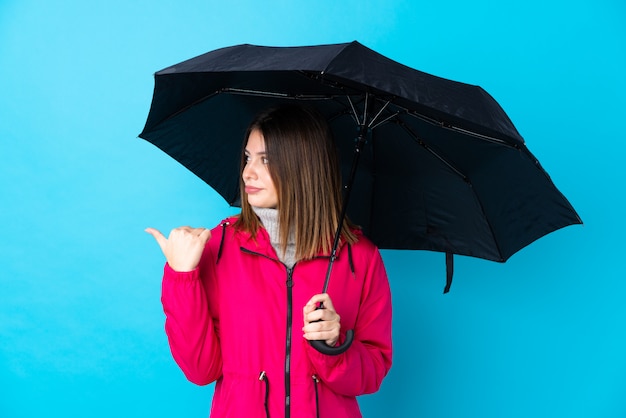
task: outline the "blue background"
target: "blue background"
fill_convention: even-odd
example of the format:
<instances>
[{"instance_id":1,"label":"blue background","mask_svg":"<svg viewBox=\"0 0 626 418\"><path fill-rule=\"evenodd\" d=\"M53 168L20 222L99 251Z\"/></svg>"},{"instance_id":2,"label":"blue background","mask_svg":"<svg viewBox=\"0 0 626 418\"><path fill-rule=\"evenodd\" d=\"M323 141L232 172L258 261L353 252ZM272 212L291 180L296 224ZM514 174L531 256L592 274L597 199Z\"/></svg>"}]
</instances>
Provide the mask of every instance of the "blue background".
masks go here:
<instances>
[{"instance_id":1,"label":"blue background","mask_svg":"<svg viewBox=\"0 0 626 418\"><path fill-rule=\"evenodd\" d=\"M152 145L138 138L150 106L154 71L213 49L240 43L280 46L345 42L356 40L399 62L439 76L482 86L501 103L534 153L586 223L565 228L537 241L502 264L458 256L452 293L442 296L445 274L443 254L384 250L394 298L395 363L380 392L360 399L365 417L386 416L455 417L626 417L626 317L623 251L624 175L626 96L626 5L622 0L496 1L423 1L407 0L290 2L286 1L67 1L0 0L0 417L208 416L212 388L188 384L171 358L163 330L160 289L163 256L144 228L151 225L165 231L182 224L212 226L233 212L216 193Z\"/></svg>"}]
</instances>

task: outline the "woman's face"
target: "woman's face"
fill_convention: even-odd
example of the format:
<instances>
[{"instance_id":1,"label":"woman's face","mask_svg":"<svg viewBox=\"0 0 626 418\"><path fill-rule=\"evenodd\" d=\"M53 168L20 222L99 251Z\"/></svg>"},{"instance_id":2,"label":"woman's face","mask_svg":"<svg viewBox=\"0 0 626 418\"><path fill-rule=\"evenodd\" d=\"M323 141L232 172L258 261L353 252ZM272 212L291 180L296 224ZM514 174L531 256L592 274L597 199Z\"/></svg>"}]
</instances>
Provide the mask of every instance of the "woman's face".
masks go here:
<instances>
[{"instance_id":1,"label":"woman's face","mask_svg":"<svg viewBox=\"0 0 626 418\"><path fill-rule=\"evenodd\" d=\"M246 162L242 174L248 203L252 206L264 208L276 208L278 204L278 195L275 187L269 172L264 140L263 136L259 130L253 130L250 134L245 149Z\"/></svg>"}]
</instances>

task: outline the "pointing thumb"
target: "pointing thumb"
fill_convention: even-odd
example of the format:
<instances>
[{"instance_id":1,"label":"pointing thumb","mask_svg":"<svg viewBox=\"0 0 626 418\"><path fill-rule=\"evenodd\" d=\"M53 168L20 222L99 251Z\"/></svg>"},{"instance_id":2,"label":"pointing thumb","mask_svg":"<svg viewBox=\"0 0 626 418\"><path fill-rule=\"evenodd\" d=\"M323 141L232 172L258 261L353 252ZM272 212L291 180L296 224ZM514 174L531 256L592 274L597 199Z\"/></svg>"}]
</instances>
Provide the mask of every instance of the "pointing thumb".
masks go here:
<instances>
[{"instance_id":1,"label":"pointing thumb","mask_svg":"<svg viewBox=\"0 0 626 418\"><path fill-rule=\"evenodd\" d=\"M161 232L154 228L146 228L145 231L146 232L154 237L163 252L165 252L165 247L167 243L167 239Z\"/></svg>"}]
</instances>

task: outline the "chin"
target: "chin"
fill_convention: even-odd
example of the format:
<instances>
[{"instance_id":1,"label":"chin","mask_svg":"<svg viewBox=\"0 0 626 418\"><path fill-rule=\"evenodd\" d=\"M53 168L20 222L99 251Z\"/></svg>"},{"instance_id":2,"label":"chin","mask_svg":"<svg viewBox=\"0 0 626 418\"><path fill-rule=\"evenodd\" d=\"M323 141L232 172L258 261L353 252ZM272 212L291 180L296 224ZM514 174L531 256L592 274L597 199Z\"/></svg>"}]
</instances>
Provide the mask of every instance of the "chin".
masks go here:
<instances>
[{"instance_id":1,"label":"chin","mask_svg":"<svg viewBox=\"0 0 626 418\"><path fill-rule=\"evenodd\" d=\"M248 198L248 203L252 206L260 208L270 208L274 209L277 208L277 204L273 202L268 202L266 201Z\"/></svg>"}]
</instances>

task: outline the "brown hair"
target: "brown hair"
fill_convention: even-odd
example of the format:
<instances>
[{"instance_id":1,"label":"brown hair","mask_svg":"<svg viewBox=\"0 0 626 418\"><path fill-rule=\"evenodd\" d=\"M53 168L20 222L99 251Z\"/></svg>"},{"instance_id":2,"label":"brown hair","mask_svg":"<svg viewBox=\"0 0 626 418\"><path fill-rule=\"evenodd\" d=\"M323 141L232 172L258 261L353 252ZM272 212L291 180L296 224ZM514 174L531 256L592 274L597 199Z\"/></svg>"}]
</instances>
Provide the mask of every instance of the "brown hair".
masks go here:
<instances>
[{"instance_id":1,"label":"brown hair","mask_svg":"<svg viewBox=\"0 0 626 418\"><path fill-rule=\"evenodd\" d=\"M247 130L244 141L244 150L251 131L257 130L262 134L268 159L268 169L278 195L278 217L281 245L284 252L286 248L290 229L294 231L296 246L296 260L309 259L320 253L329 254L338 225L342 205L341 184L341 177L336 149L331 132L324 118L314 110L300 106L290 105L269 109L261 113L252 121ZM247 201L242 178L240 175L241 204L242 212L235 226L250 233L255 236L260 224L258 218ZM357 239L348 220L344 220L342 227L342 240L353 244ZM242 151L241 174L245 165L245 157Z\"/></svg>"}]
</instances>

